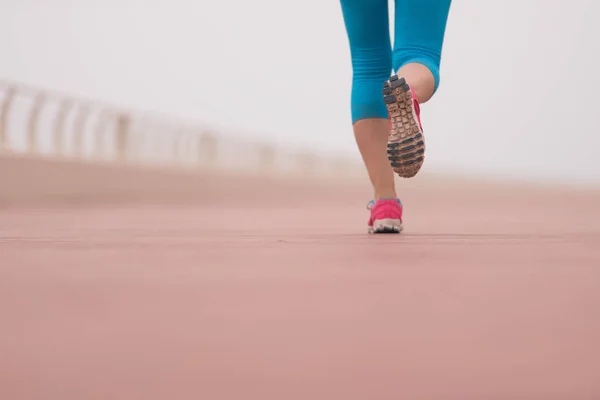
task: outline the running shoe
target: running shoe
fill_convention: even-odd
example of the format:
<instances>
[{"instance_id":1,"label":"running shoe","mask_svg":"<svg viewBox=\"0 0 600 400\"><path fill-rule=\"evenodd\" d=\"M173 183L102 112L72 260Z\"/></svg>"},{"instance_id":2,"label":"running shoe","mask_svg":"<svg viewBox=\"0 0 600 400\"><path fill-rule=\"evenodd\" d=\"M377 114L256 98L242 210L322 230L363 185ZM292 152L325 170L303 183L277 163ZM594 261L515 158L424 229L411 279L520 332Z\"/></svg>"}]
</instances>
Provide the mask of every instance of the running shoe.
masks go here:
<instances>
[{"instance_id":1,"label":"running shoe","mask_svg":"<svg viewBox=\"0 0 600 400\"><path fill-rule=\"evenodd\" d=\"M402 218L403 208L399 199L380 199L376 201L372 200L367 206L367 208L371 213L368 225L369 229L369 233L400 233L403 229Z\"/></svg>"},{"instance_id":2,"label":"running shoe","mask_svg":"<svg viewBox=\"0 0 600 400\"><path fill-rule=\"evenodd\" d=\"M420 116L420 106L413 91L403 78L394 75L384 83L383 94L390 120L390 131L387 148L388 158L394 171L401 177L406 178L414 177L422 167L424 160L425 145Z\"/></svg>"}]
</instances>

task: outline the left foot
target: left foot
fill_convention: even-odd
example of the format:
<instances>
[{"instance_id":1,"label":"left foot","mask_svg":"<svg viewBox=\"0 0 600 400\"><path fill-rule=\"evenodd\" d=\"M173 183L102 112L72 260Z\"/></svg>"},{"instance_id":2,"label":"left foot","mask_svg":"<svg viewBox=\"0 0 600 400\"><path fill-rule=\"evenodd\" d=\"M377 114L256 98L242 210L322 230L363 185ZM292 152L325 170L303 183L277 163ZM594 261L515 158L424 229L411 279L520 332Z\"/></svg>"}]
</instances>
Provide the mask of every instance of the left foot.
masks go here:
<instances>
[{"instance_id":1,"label":"left foot","mask_svg":"<svg viewBox=\"0 0 600 400\"><path fill-rule=\"evenodd\" d=\"M380 200L370 202L367 207L371 213L368 224L369 228L369 233L400 233L403 229L402 217L403 209L402 205L399 199L378 199Z\"/></svg>"},{"instance_id":2,"label":"left foot","mask_svg":"<svg viewBox=\"0 0 600 400\"><path fill-rule=\"evenodd\" d=\"M394 75L384 83L383 94L390 120L390 135L388 140L387 153L393 169L400 177L407 178L415 177L423 165L425 148L422 125L420 119L420 107L413 91L403 78Z\"/></svg>"}]
</instances>

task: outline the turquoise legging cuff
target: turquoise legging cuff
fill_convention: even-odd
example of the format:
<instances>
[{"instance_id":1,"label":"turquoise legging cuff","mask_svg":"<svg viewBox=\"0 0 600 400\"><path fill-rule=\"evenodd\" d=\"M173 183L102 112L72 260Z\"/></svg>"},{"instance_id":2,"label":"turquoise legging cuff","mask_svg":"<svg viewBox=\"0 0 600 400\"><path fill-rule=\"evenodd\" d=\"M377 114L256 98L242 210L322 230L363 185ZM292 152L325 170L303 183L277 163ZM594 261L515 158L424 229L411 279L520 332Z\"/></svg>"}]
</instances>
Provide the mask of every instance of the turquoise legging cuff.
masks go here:
<instances>
[{"instance_id":1,"label":"turquoise legging cuff","mask_svg":"<svg viewBox=\"0 0 600 400\"><path fill-rule=\"evenodd\" d=\"M361 119L372 118L387 118L388 114L381 93L383 83L389 78L392 68L396 71L408 63L419 63L427 67L435 78L435 91L439 85L439 72L442 47L451 0L395 0L394 46L391 45L389 25L388 0L341 0L342 11L350 46L353 74L351 104L352 119L353 123Z\"/></svg>"}]
</instances>

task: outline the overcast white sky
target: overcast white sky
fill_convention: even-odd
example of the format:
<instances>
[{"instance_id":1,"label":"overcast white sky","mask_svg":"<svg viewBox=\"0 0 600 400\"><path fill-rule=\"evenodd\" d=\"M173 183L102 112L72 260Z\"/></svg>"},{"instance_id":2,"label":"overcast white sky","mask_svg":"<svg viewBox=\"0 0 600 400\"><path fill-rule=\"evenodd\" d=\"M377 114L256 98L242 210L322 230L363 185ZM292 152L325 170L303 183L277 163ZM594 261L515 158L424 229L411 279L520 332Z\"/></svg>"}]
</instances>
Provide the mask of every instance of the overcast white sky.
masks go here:
<instances>
[{"instance_id":1,"label":"overcast white sky","mask_svg":"<svg viewBox=\"0 0 600 400\"><path fill-rule=\"evenodd\" d=\"M0 76L146 110L155 110L232 129L241 134L358 155L351 131L349 111L350 78L349 52L338 0L307 0L292 2L273 0L167 0L0 0ZM428 140L428 157L425 168L433 170L491 172L508 177L518 175L565 181L600 182L600 141L599 102L600 4L597 0L461 0L452 4L442 63L442 85L435 100L423 107L423 120Z\"/></svg>"}]
</instances>

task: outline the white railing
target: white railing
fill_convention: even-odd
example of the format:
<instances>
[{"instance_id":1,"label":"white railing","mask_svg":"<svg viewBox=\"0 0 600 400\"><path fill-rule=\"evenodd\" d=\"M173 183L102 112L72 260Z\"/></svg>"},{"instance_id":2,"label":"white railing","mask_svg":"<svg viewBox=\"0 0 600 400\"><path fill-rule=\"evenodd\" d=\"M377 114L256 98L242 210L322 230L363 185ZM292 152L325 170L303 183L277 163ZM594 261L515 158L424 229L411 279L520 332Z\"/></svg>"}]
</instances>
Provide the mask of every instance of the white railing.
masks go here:
<instances>
[{"instance_id":1,"label":"white railing","mask_svg":"<svg viewBox=\"0 0 600 400\"><path fill-rule=\"evenodd\" d=\"M82 99L56 92L9 81L0 80L0 150L32 156L48 157L99 163L119 163L154 167L194 169L203 168L231 169L250 173L273 174L292 174L304 176L346 178L352 179L366 176L359 160L325 156L278 147L268 143L252 141L226 132L217 132L209 127L186 123L176 119L127 109L91 100Z\"/></svg>"}]
</instances>

